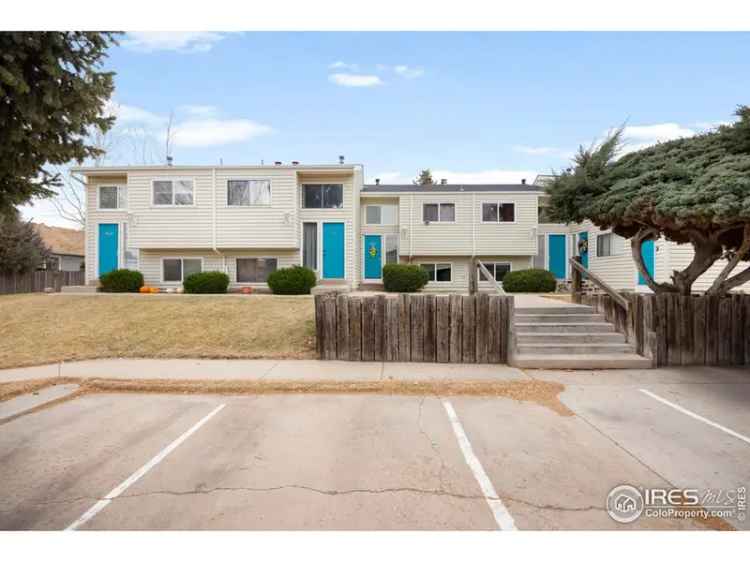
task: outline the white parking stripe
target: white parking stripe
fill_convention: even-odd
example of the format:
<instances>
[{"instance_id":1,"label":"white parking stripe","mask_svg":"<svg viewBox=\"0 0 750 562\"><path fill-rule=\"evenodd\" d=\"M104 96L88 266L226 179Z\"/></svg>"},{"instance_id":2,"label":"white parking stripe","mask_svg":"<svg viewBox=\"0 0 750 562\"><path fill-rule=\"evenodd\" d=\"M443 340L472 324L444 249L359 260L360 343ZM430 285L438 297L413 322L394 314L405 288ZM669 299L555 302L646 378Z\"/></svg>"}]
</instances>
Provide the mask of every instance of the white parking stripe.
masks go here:
<instances>
[{"instance_id":1,"label":"white parking stripe","mask_svg":"<svg viewBox=\"0 0 750 562\"><path fill-rule=\"evenodd\" d=\"M216 414L224 408L226 404L221 404L184 433L163 449L159 453L110 492L104 498L95 504L79 518L68 526L65 530L68 531L76 530L91 519L102 510L114 499L120 495L149 471L207 422Z\"/></svg>"},{"instance_id":2,"label":"white parking stripe","mask_svg":"<svg viewBox=\"0 0 750 562\"><path fill-rule=\"evenodd\" d=\"M720 430L749 444L750 444L750 437L743 435L718 423L714 422L659 396L645 389L638 389L643 393L660 402L671 407L680 412L704 423Z\"/></svg>"},{"instance_id":3,"label":"white parking stripe","mask_svg":"<svg viewBox=\"0 0 750 562\"><path fill-rule=\"evenodd\" d=\"M443 404L466 462L471 470L483 493L498 526L500 530L517 530L513 519L505 506L498 496L493 485L482 466L479 460L474 453L472 447L452 405L448 400L443 400Z\"/></svg>"}]
</instances>

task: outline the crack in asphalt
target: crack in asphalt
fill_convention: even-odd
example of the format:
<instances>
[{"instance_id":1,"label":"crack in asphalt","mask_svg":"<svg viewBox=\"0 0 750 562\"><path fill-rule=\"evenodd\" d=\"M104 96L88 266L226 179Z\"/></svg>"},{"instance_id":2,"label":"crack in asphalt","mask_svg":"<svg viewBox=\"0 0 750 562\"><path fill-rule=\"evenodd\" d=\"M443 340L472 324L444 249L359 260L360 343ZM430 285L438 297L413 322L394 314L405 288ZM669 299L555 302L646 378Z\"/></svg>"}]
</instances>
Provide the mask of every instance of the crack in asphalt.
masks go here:
<instances>
[{"instance_id":1,"label":"crack in asphalt","mask_svg":"<svg viewBox=\"0 0 750 562\"><path fill-rule=\"evenodd\" d=\"M440 469L438 475L438 479L440 483L440 490L444 492L446 488L444 478L444 474L446 470L446 464L438 445L430 435L426 432L422 423L423 407L427 396L422 396L419 403L418 418L418 427L420 432L430 444L430 446L440 463Z\"/></svg>"}]
</instances>

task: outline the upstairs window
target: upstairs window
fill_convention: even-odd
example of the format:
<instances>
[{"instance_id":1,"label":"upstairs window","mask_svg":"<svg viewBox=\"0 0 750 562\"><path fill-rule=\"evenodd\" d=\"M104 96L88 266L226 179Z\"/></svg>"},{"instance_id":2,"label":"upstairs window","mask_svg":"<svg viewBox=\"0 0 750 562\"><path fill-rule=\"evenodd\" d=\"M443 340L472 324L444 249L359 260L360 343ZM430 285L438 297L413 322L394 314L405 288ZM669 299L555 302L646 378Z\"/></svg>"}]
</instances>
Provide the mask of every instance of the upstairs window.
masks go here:
<instances>
[{"instance_id":1,"label":"upstairs window","mask_svg":"<svg viewBox=\"0 0 750 562\"><path fill-rule=\"evenodd\" d=\"M303 208L318 209L339 209L343 207L343 184L303 184Z\"/></svg>"},{"instance_id":2,"label":"upstairs window","mask_svg":"<svg viewBox=\"0 0 750 562\"><path fill-rule=\"evenodd\" d=\"M515 203L482 203L482 222L498 223L499 222L515 222Z\"/></svg>"},{"instance_id":3,"label":"upstairs window","mask_svg":"<svg viewBox=\"0 0 750 562\"><path fill-rule=\"evenodd\" d=\"M366 205L366 225L394 225L398 224L398 205Z\"/></svg>"},{"instance_id":4,"label":"upstairs window","mask_svg":"<svg viewBox=\"0 0 750 562\"><path fill-rule=\"evenodd\" d=\"M271 184L270 180L228 180L227 185L227 202L228 206L246 206L271 205Z\"/></svg>"},{"instance_id":5,"label":"upstairs window","mask_svg":"<svg viewBox=\"0 0 750 562\"><path fill-rule=\"evenodd\" d=\"M177 179L170 180L153 180L153 205L158 206L192 206L194 203L194 185L193 180Z\"/></svg>"},{"instance_id":6,"label":"upstairs window","mask_svg":"<svg viewBox=\"0 0 750 562\"><path fill-rule=\"evenodd\" d=\"M425 203L423 206L423 222L427 223L432 222L455 222L455 203Z\"/></svg>"},{"instance_id":7,"label":"upstairs window","mask_svg":"<svg viewBox=\"0 0 750 562\"><path fill-rule=\"evenodd\" d=\"M124 209L127 207L127 191L125 186L100 186L98 189L98 208L103 210Z\"/></svg>"}]
</instances>

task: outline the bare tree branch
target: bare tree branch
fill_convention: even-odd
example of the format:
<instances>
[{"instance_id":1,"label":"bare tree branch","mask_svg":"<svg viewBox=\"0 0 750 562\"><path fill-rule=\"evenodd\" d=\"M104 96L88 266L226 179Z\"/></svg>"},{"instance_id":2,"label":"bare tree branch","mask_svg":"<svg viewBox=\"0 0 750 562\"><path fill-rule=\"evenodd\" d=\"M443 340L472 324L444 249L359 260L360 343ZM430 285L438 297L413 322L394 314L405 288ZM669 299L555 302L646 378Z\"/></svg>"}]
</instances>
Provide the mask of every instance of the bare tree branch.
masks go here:
<instances>
[{"instance_id":1,"label":"bare tree branch","mask_svg":"<svg viewBox=\"0 0 750 562\"><path fill-rule=\"evenodd\" d=\"M750 224L746 224L744 230L743 241L739 249L731 257L723 269L715 279L707 294L721 294L726 291L724 284L730 274L736 267L741 260L744 259L750 250ZM733 281L733 277L730 281Z\"/></svg>"}]
</instances>

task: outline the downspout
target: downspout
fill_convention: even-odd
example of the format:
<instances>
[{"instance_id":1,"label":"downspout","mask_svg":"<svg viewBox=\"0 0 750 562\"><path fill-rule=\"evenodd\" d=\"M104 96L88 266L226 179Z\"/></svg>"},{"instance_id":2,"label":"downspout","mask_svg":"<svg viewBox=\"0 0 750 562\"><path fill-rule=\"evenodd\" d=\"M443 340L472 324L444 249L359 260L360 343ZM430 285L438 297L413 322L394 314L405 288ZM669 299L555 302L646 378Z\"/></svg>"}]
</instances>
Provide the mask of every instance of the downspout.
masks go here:
<instances>
[{"instance_id":1,"label":"downspout","mask_svg":"<svg viewBox=\"0 0 750 562\"><path fill-rule=\"evenodd\" d=\"M409 212L409 263L412 263L413 257L413 235L414 231L413 216L413 204L414 198L413 194L410 195Z\"/></svg>"},{"instance_id":2,"label":"downspout","mask_svg":"<svg viewBox=\"0 0 750 562\"><path fill-rule=\"evenodd\" d=\"M472 193L472 258L476 257L476 193Z\"/></svg>"},{"instance_id":3,"label":"downspout","mask_svg":"<svg viewBox=\"0 0 750 562\"><path fill-rule=\"evenodd\" d=\"M226 256L217 249L217 223L216 219L217 215L216 204L217 191L216 174L216 170L215 166L212 170L212 249L214 253L222 258L222 264L223 272L228 274L227 267Z\"/></svg>"}]
</instances>

